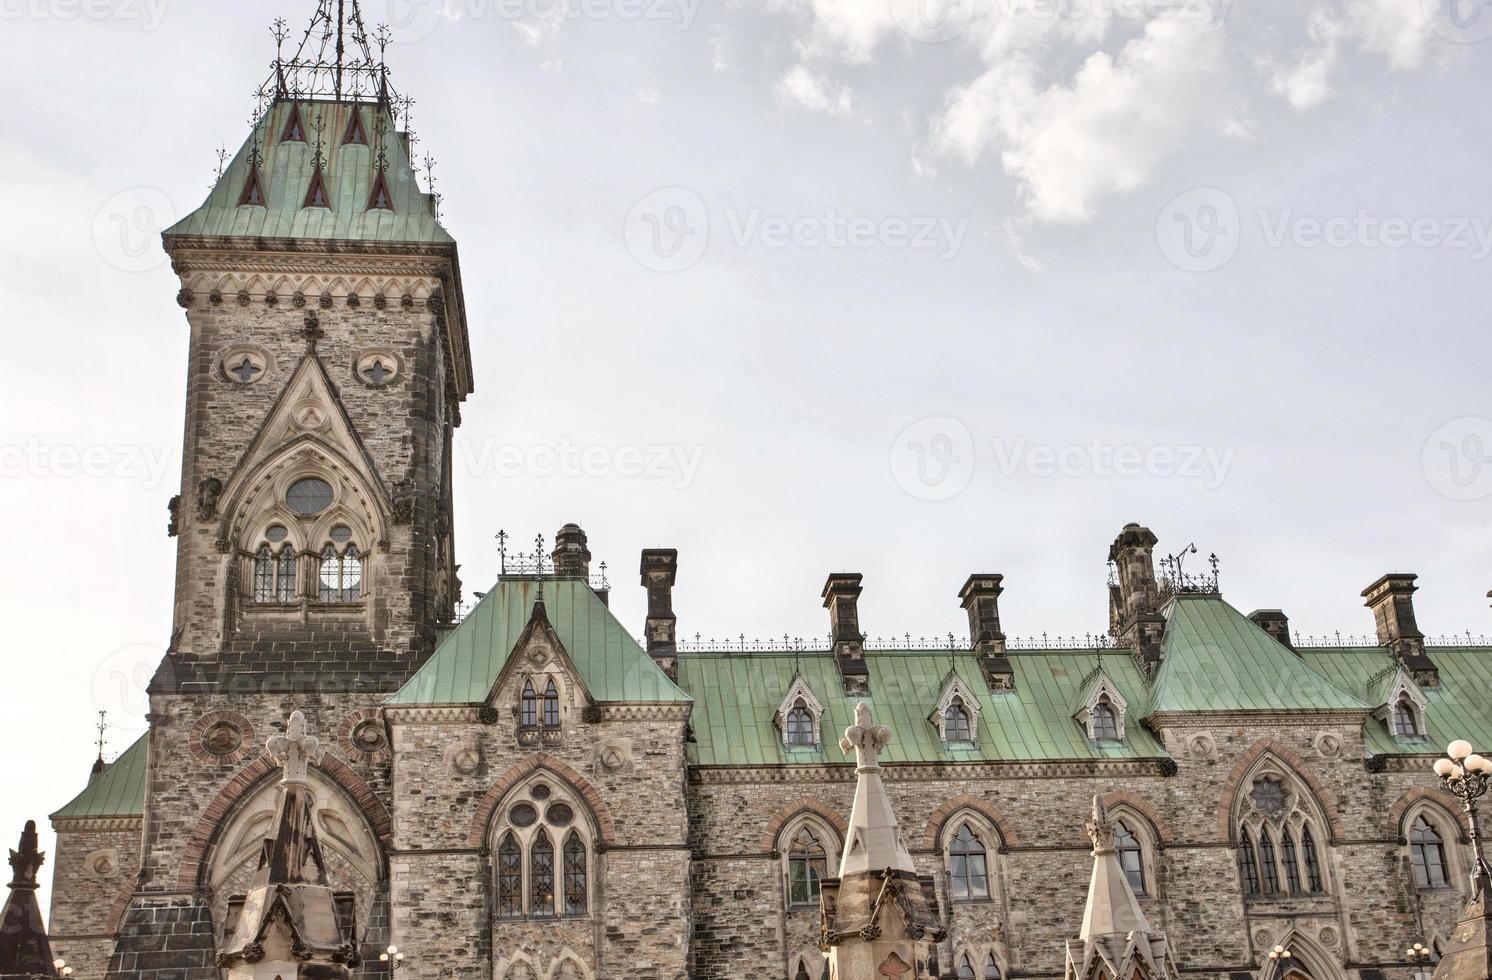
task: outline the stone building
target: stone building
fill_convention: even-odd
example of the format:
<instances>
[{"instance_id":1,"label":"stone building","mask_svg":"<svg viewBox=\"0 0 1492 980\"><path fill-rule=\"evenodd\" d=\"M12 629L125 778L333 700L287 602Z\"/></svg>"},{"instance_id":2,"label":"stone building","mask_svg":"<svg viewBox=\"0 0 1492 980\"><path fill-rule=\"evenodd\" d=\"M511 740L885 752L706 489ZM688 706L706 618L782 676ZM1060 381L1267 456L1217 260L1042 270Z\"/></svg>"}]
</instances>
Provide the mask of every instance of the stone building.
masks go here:
<instances>
[{"instance_id":1,"label":"stone building","mask_svg":"<svg viewBox=\"0 0 1492 980\"><path fill-rule=\"evenodd\" d=\"M304 778L326 881L357 931L356 977L386 975L377 951L396 942L408 980L821 979L820 885L845 847L857 768L834 742L863 700L898 734L878 760L913 876L931 883L935 975L956 980L1062 976L1083 923L1095 843L1082 828L1098 796L1133 901L1181 974L1219 980L1281 980L1266 951L1287 943L1298 980L1411 980L1402 952L1417 940L1440 949L1465 900L1472 855L1456 803L1439 790L1428 763L1453 736L1492 744L1487 698L1492 646L1429 645L1414 620L1414 575L1386 575L1364 591L1377 639L1358 645L1301 645L1278 609L1242 614L1222 597L1216 576L1155 563L1156 536L1130 524L1113 541L1110 637L1088 644L1017 644L1004 633L1001 575L972 574L956 595L970 622L967 643L873 643L860 627L861 576L831 574L823 592L829 642L710 651L679 644L671 591L681 564L673 550L642 553L648 621L626 625L611 614L582 529L566 524L549 554L510 568L465 616L452 540L451 439L473 385L458 250L417 176L381 55L371 50L356 6L325 1L300 53L279 60L250 134L202 206L166 232L189 336L184 472L169 527L179 546L171 645L149 687L149 731L51 817L58 835L51 942L82 978L181 980L217 977L280 813L279 765L265 748L295 710L326 749Z\"/></svg>"}]
</instances>

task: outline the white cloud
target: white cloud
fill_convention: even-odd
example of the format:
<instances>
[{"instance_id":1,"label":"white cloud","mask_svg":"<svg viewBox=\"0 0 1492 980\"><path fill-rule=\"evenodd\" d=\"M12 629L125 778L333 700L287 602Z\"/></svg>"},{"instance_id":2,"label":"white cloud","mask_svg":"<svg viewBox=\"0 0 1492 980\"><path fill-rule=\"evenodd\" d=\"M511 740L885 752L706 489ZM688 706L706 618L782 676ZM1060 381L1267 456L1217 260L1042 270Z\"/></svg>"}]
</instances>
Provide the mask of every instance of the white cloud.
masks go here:
<instances>
[{"instance_id":1,"label":"white cloud","mask_svg":"<svg viewBox=\"0 0 1492 980\"><path fill-rule=\"evenodd\" d=\"M711 55L711 63L712 71L718 74L729 70L733 59L733 41L728 31L722 25L716 24L708 28L705 33L705 39Z\"/></svg>"},{"instance_id":2,"label":"white cloud","mask_svg":"<svg viewBox=\"0 0 1492 980\"><path fill-rule=\"evenodd\" d=\"M1260 60L1273 91L1299 112L1317 107L1333 95L1333 77L1349 45L1366 54L1381 57L1393 70L1413 70L1423 67L1437 43L1431 6L1422 0L1343 0L1339 3L1319 0L1307 10L1305 27L1309 43L1288 68L1279 66L1267 55Z\"/></svg>"},{"instance_id":3,"label":"white cloud","mask_svg":"<svg viewBox=\"0 0 1492 980\"><path fill-rule=\"evenodd\" d=\"M1165 14L1154 19L1115 56L1099 50L1086 57L1069 82L1043 83L1038 64L1032 58L1009 54L969 86L956 92L934 131L939 145L973 163L990 151L997 152L1005 171L1019 180L1029 211L1042 221L1086 222L1103 196L1135 189L1216 101L1212 82L1221 58L1221 34L1193 18Z\"/></svg>"},{"instance_id":4,"label":"white cloud","mask_svg":"<svg viewBox=\"0 0 1492 980\"><path fill-rule=\"evenodd\" d=\"M852 90L847 86L833 81L815 73L806 66L800 64L787 73L777 87L778 96L783 102L796 105L811 111L835 115L846 115L851 111L853 98Z\"/></svg>"}]
</instances>

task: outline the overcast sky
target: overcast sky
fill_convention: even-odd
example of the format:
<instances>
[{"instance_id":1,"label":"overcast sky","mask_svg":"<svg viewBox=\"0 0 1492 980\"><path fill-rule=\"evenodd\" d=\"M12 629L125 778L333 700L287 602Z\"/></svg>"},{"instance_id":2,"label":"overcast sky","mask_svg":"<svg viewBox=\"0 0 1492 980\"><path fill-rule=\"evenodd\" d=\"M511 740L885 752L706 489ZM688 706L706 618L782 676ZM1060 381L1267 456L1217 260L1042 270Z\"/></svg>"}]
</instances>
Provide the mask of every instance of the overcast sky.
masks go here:
<instances>
[{"instance_id":1,"label":"overcast sky","mask_svg":"<svg viewBox=\"0 0 1492 980\"><path fill-rule=\"evenodd\" d=\"M862 625L871 635L964 633L955 591L972 571L1005 573L1004 627L1012 635L1103 632L1106 548L1125 521L1146 522L1171 552L1191 542L1221 558L1223 594L1242 610L1280 606L1303 633L1372 631L1358 592L1387 570L1419 572L1418 620L1427 633L1490 632L1492 457L1486 313L1492 245L1487 98L1492 10L1420 0L1315 0L1269 4L1192 0L611 0L377 0L365 16L395 24L392 63L460 243L477 383L457 440L456 522L467 595L492 583L500 527L523 540L579 520L612 573L614 610L640 633L639 548L681 549L676 607L683 636L815 636L828 628L818 595L829 571L863 571ZM309 21L313 0L0 0L0 189L8 409L0 417L0 504L11 517L0 609L8 628L0 845L68 800L87 780L96 710L110 710L110 757L144 729L142 685L169 639L173 557L164 508L178 481L187 328L156 233L205 197L220 145L237 150L273 50L269 20Z\"/></svg>"}]
</instances>

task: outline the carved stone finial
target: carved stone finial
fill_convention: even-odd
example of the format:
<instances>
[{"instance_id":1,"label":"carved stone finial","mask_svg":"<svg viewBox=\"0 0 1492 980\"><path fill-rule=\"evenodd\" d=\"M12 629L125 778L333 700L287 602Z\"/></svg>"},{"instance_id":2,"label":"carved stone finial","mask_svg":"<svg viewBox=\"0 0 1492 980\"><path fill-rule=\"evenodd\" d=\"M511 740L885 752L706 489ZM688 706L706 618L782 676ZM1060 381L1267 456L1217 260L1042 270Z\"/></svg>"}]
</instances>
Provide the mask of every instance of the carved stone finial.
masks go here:
<instances>
[{"instance_id":1,"label":"carved stone finial","mask_svg":"<svg viewBox=\"0 0 1492 980\"><path fill-rule=\"evenodd\" d=\"M270 755L283 769L281 785L300 784L308 784L307 772L309 764L319 761L325 751L317 737L307 734L306 723L303 713L296 709L289 717L286 734L273 736L268 739L267 748Z\"/></svg>"},{"instance_id":2,"label":"carved stone finial","mask_svg":"<svg viewBox=\"0 0 1492 980\"><path fill-rule=\"evenodd\" d=\"M1107 809L1100 796L1094 795L1091 813L1086 829L1094 847L1094 854L1115 850L1115 835L1113 826L1108 816Z\"/></svg>"},{"instance_id":3,"label":"carved stone finial","mask_svg":"<svg viewBox=\"0 0 1492 980\"><path fill-rule=\"evenodd\" d=\"M878 758L890 742L892 733L888 726L875 724L871 707L868 702L862 701L856 706L856 724L847 728L840 742L841 750L847 755L853 750L856 755L857 770L879 769Z\"/></svg>"},{"instance_id":4,"label":"carved stone finial","mask_svg":"<svg viewBox=\"0 0 1492 980\"><path fill-rule=\"evenodd\" d=\"M198 486L197 505L197 516L199 521L207 522L212 520L217 516L218 502L224 486L221 481L214 477L209 477L200 481Z\"/></svg>"},{"instance_id":5,"label":"carved stone finial","mask_svg":"<svg viewBox=\"0 0 1492 980\"><path fill-rule=\"evenodd\" d=\"M37 887L37 874L45 859L45 854L38 850L38 837L35 821L26 821L19 843L19 850L14 849L10 850L10 864L13 870L13 881L9 884L11 888L33 889Z\"/></svg>"}]
</instances>

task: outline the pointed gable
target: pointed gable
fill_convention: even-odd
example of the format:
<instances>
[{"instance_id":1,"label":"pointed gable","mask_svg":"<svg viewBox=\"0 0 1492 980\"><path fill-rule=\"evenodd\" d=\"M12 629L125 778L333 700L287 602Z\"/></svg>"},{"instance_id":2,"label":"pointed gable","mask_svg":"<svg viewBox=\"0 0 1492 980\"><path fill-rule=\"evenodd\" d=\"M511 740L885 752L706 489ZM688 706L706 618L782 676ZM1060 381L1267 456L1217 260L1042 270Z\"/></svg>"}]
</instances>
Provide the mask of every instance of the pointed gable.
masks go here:
<instances>
[{"instance_id":1,"label":"pointed gable","mask_svg":"<svg viewBox=\"0 0 1492 980\"><path fill-rule=\"evenodd\" d=\"M305 127L302 122L299 104L292 102L289 107L281 134L281 142L307 142Z\"/></svg>"},{"instance_id":2,"label":"pointed gable","mask_svg":"<svg viewBox=\"0 0 1492 980\"><path fill-rule=\"evenodd\" d=\"M308 187L302 207L307 208L331 208L331 200L327 188L324 170L317 166L313 170L310 183Z\"/></svg>"},{"instance_id":3,"label":"pointed gable","mask_svg":"<svg viewBox=\"0 0 1492 980\"><path fill-rule=\"evenodd\" d=\"M258 167L250 167L238 203L238 206L253 206L262 207L266 206L266 199L264 195L262 182Z\"/></svg>"},{"instance_id":4,"label":"pointed gable","mask_svg":"<svg viewBox=\"0 0 1492 980\"><path fill-rule=\"evenodd\" d=\"M354 107L350 114L350 120L343 141L343 145L368 145L368 140L362 120L362 112L360 108Z\"/></svg>"},{"instance_id":5,"label":"pointed gable","mask_svg":"<svg viewBox=\"0 0 1492 980\"><path fill-rule=\"evenodd\" d=\"M143 814L147 776L147 756L148 734L143 734L90 782L87 788L50 816L52 820L139 816Z\"/></svg>"}]
</instances>

